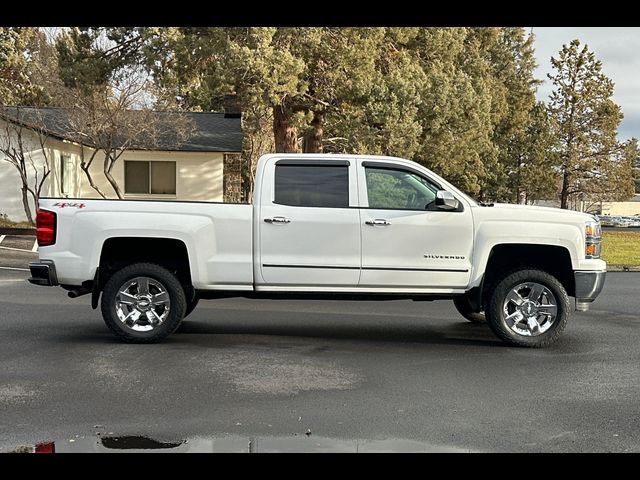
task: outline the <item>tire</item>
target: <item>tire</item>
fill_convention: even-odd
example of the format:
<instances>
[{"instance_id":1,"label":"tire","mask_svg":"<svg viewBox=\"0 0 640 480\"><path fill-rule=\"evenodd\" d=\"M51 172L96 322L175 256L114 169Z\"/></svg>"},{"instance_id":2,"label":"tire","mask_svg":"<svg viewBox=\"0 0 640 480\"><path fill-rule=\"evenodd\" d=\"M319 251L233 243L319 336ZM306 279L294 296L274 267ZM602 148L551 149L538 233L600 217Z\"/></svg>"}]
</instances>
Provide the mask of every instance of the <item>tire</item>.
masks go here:
<instances>
[{"instance_id":1,"label":"tire","mask_svg":"<svg viewBox=\"0 0 640 480\"><path fill-rule=\"evenodd\" d=\"M453 301L454 305L459 313L467 320L473 323L486 323L486 318L484 311L479 312L475 312L472 308L467 297L465 296L456 297Z\"/></svg>"},{"instance_id":2,"label":"tire","mask_svg":"<svg viewBox=\"0 0 640 480\"><path fill-rule=\"evenodd\" d=\"M510 346L539 348L548 346L557 341L566 326L570 310L570 302L567 292L559 280L544 271L533 269L520 269L508 274L498 281L491 295L486 313L487 321L494 334Z\"/></svg>"},{"instance_id":3,"label":"tire","mask_svg":"<svg viewBox=\"0 0 640 480\"><path fill-rule=\"evenodd\" d=\"M159 265L147 263L136 263L123 268L112 275L106 283L102 294L101 309L104 321L111 331L126 343L154 343L163 340L177 329L185 314L187 304L183 287L173 274Z\"/></svg>"}]
</instances>

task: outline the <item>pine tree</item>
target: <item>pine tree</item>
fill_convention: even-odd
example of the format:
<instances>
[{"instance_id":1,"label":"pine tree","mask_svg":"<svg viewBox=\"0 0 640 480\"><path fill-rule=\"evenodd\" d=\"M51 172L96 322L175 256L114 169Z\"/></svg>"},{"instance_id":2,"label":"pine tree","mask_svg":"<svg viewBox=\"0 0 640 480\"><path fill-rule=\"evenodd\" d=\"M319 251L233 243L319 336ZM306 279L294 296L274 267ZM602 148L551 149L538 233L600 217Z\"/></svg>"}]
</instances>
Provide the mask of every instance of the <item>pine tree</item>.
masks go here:
<instances>
[{"instance_id":1,"label":"pine tree","mask_svg":"<svg viewBox=\"0 0 640 480\"><path fill-rule=\"evenodd\" d=\"M550 100L550 111L553 119L554 135L559 141L557 148L557 168L561 178L559 197L561 208L569 208L569 199L589 194L601 198L605 196L609 199L626 200L631 195L633 187L632 175L628 174L629 163L626 145L617 141L617 131L623 116L620 107L612 101L614 84L602 71L602 65L587 45L582 46L578 40L574 40L568 45L564 45L556 58L550 59L555 72L548 75L554 87Z\"/></svg>"},{"instance_id":2,"label":"pine tree","mask_svg":"<svg viewBox=\"0 0 640 480\"><path fill-rule=\"evenodd\" d=\"M420 141L421 146L419 155L421 162L472 195L484 196L488 179L494 172L497 159L497 150L492 140L493 123L492 118L492 83L487 61L483 58L482 43L470 28L426 28L420 29L417 50L422 62L427 79L427 88L423 91L419 114L423 130Z\"/></svg>"},{"instance_id":3,"label":"pine tree","mask_svg":"<svg viewBox=\"0 0 640 480\"><path fill-rule=\"evenodd\" d=\"M632 143L635 147L635 151L634 153L631 146L630 150L630 154L633 159L634 174L635 184L635 193L640 195L640 150L638 147L638 143L636 138L632 139Z\"/></svg>"},{"instance_id":4,"label":"pine tree","mask_svg":"<svg viewBox=\"0 0 640 480\"><path fill-rule=\"evenodd\" d=\"M534 38L532 34L527 35L525 29L520 27L509 27L503 28L483 27L474 29L474 33L481 41L481 49L488 64L490 74L492 105L492 141L497 150L497 163L491 167L492 173L485 188L488 196L493 199L518 203L524 200L525 191L533 191L526 182L530 179L536 181L533 177L521 174L520 165L524 162L531 166L532 144L532 135L536 136L535 141L540 142L543 138L539 134L544 126L540 123L546 118L536 103L535 94L539 81L534 78L534 71L536 67L533 44Z\"/></svg>"},{"instance_id":5,"label":"pine tree","mask_svg":"<svg viewBox=\"0 0 640 480\"><path fill-rule=\"evenodd\" d=\"M0 105L45 105L51 102L51 93L47 88L47 78L57 75L57 66L52 46L48 43L44 33L35 27L0 27Z\"/></svg>"},{"instance_id":6,"label":"pine tree","mask_svg":"<svg viewBox=\"0 0 640 480\"><path fill-rule=\"evenodd\" d=\"M481 199L529 203L551 193L555 185L553 177L559 172L563 180L561 203L566 209L569 198L580 193L595 195L627 195L623 172L630 149L614 140L622 114L610 98L614 87L591 52L572 41L553 62L558 74L551 77L556 88L549 109L537 103L533 36L520 27L439 28L395 27L237 27L119 28L85 29L72 33L73 55L60 48L63 78L90 84L115 70L142 66L153 76L156 108L213 111L227 109L231 98L241 111L244 136L245 179L251 179L256 159L265 152L344 152L393 155L417 160Z\"/></svg>"}]
</instances>

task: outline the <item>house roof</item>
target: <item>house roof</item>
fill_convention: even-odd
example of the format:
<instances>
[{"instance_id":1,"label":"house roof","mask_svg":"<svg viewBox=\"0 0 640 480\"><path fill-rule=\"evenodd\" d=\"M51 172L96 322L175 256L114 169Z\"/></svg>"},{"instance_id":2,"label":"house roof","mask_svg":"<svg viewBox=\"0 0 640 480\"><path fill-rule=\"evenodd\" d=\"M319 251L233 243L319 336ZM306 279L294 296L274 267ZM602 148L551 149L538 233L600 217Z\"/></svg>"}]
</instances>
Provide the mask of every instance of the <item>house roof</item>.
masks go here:
<instances>
[{"instance_id":1,"label":"house roof","mask_svg":"<svg viewBox=\"0 0 640 480\"><path fill-rule=\"evenodd\" d=\"M233 115L227 116L223 113L205 112L181 112L192 126L192 134L184 141L180 142L172 139L177 138L176 132L171 130L170 125L163 133L163 139L160 145L152 145L149 139L141 138L126 148L137 150L189 151L198 152L240 152L242 148L242 137L241 124L239 115ZM79 140L77 136L70 133L67 109L54 107L41 108L8 106L0 108L0 117L12 122L21 124L30 128L35 128L39 125L43 125L47 134L62 139L88 144ZM153 112L160 122L169 115L175 115L175 112Z\"/></svg>"}]
</instances>

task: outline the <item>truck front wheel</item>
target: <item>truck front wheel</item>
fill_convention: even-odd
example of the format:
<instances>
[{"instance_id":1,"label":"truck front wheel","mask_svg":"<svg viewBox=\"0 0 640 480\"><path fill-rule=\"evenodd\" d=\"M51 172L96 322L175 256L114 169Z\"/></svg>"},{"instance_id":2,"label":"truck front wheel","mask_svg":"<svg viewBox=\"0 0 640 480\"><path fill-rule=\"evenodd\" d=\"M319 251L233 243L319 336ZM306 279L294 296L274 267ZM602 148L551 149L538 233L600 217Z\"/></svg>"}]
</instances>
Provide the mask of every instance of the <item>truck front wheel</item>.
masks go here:
<instances>
[{"instance_id":1,"label":"truck front wheel","mask_svg":"<svg viewBox=\"0 0 640 480\"><path fill-rule=\"evenodd\" d=\"M508 274L497 283L491 295L486 314L487 322L494 333L506 343L513 346L532 347L545 347L554 343L560 336L566 325L570 310L570 303L568 295L562 284L553 276L543 271L534 269L521 269Z\"/></svg>"},{"instance_id":2,"label":"truck front wheel","mask_svg":"<svg viewBox=\"0 0 640 480\"><path fill-rule=\"evenodd\" d=\"M103 318L108 327L122 340L129 343L152 343L162 340L175 331L184 317L186 309L185 293L178 279L166 269L156 264L144 263L136 263L123 268L112 275L105 285L102 296L101 307Z\"/></svg>"}]
</instances>

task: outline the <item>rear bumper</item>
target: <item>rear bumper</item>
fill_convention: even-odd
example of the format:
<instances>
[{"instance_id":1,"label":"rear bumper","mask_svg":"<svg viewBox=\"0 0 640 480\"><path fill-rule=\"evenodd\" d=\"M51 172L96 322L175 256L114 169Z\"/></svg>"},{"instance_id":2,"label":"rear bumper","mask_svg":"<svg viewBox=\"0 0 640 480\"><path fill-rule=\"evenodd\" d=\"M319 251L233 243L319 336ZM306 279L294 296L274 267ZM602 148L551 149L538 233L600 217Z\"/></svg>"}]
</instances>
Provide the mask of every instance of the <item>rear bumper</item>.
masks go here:
<instances>
[{"instance_id":1,"label":"rear bumper","mask_svg":"<svg viewBox=\"0 0 640 480\"><path fill-rule=\"evenodd\" d=\"M576 309L583 311L588 309L588 304L594 301L603 289L606 275L606 271L574 271L575 287Z\"/></svg>"},{"instance_id":2,"label":"rear bumper","mask_svg":"<svg viewBox=\"0 0 640 480\"><path fill-rule=\"evenodd\" d=\"M54 262L51 260L41 260L43 261L29 263L29 268L32 276L27 280L32 284L44 286L58 286L58 281Z\"/></svg>"}]
</instances>

